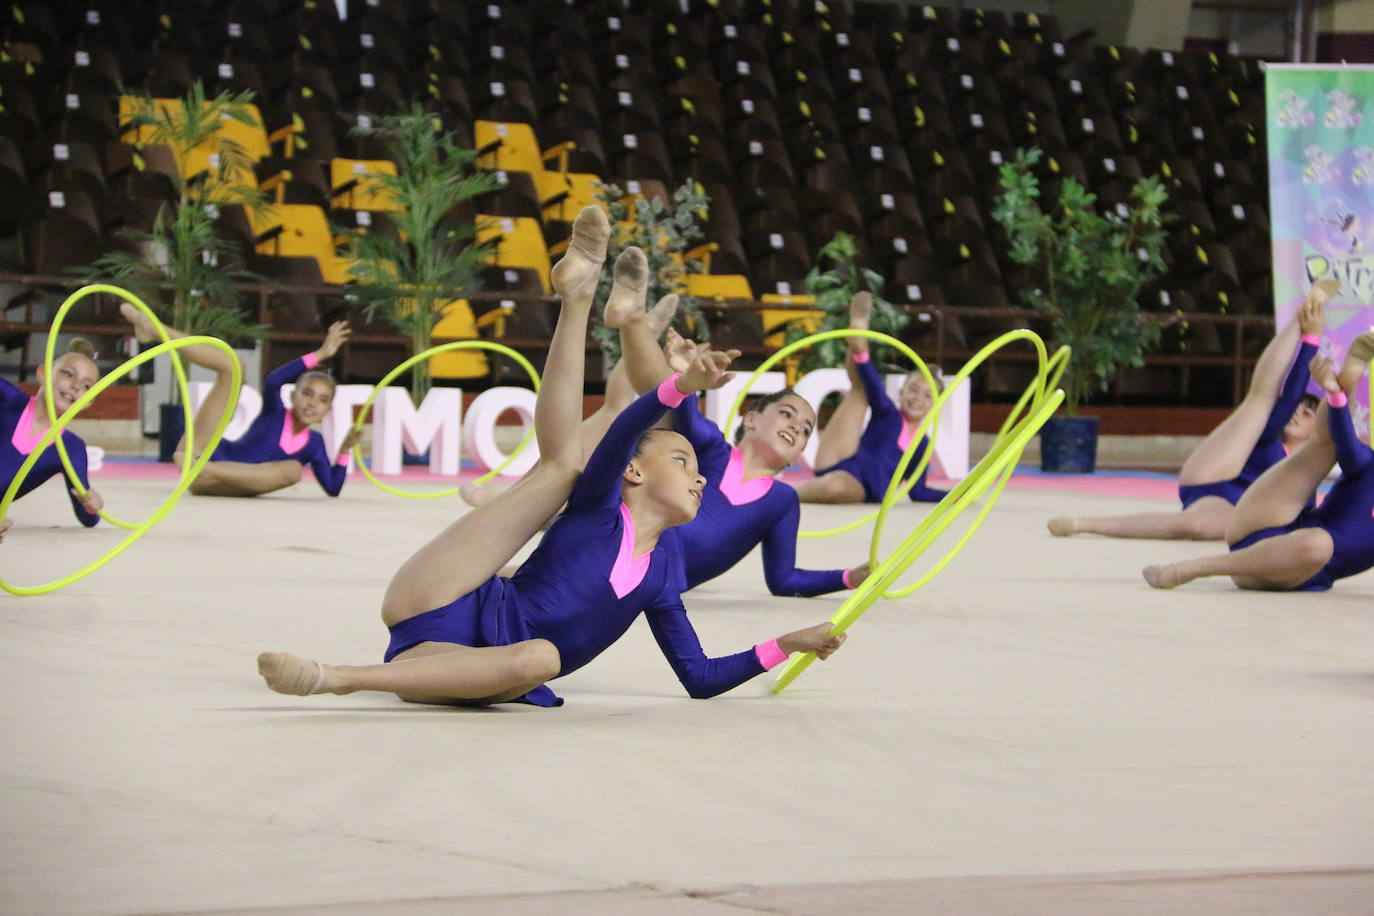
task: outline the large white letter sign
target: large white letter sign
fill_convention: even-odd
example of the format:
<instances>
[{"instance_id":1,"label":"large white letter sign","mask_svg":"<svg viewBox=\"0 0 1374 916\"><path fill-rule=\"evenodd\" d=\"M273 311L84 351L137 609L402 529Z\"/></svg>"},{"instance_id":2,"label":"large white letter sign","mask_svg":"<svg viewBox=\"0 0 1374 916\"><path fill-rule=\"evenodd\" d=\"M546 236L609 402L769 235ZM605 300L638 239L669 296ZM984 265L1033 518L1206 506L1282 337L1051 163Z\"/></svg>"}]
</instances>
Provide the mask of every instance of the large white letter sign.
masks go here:
<instances>
[{"instance_id":1,"label":"large white letter sign","mask_svg":"<svg viewBox=\"0 0 1374 916\"><path fill-rule=\"evenodd\" d=\"M415 455L429 450L431 473L455 476L459 473L460 455L460 432L462 424L462 391L455 388L432 388L417 411L407 389L393 386L380 391L373 408L372 468L376 474L400 474L402 467L402 445Z\"/></svg>"},{"instance_id":2,"label":"large white letter sign","mask_svg":"<svg viewBox=\"0 0 1374 916\"><path fill-rule=\"evenodd\" d=\"M463 432L468 454L483 473L501 464L508 457L496 444L494 433L499 416L508 409L513 409L520 415L523 426L522 436L533 422L536 396L532 390L514 387L494 387L477 396L469 406L463 426ZM503 470L502 476L520 477L530 470L538 458L537 442L531 441L515 461Z\"/></svg>"}]
</instances>

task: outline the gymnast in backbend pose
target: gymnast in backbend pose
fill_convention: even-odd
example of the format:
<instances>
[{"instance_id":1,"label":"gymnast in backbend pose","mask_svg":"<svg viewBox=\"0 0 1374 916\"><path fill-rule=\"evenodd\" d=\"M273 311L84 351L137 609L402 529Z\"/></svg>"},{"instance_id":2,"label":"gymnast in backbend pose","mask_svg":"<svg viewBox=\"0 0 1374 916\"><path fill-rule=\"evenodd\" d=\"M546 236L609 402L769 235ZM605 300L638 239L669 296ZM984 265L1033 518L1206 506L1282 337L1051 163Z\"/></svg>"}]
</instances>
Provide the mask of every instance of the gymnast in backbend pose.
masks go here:
<instances>
[{"instance_id":1,"label":"gymnast in backbend pose","mask_svg":"<svg viewBox=\"0 0 1374 916\"><path fill-rule=\"evenodd\" d=\"M333 356L352 332L346 320L332 324L321 347L270 372L264 380L261 412L240 439L222 441L189 489L192 494L214 496L256 496L282 489L300 481L303 465L309 464L319 484L329 496L338 496L344 483L358 431L350 429L333 460L329 460L322 435L309 427L325 418L332 405L336 384L331 374L316 367ZM182 357L215 373L215 382L195 415L193 427L177 447L176 461L181 462L183 450L189 448L196 459L219 423L230 394L232 360L225 352L208 345L189 345L178 351ZM152 320L131 305L123 304L120 311L134 326L136 338L143 343L160 340ZM282 403L280 392L282 385L295 381L289 411ZM189 335L168 327L167 334L174 339Z\"/></svg>"},{"instance_id":2,"label":"gymnast in backbend pose","mask_svg":"<svg viewBox=\"0 0 1374 916\"><path fill-rule=\"evenodd\" d=\"M392 634L383 664L357 667L322 665L279 652L259 655L259 670L273 690L296 695L379 690L409 701L445 704L481 704L521 699L544 707L560 703L544 682L579 669L611 645L642 611L676 674L693 697L710 697L745 682L795 651L814 651L824 659L843 643L826 622L727 657L706 658L678 597L683 585L681 546L672 528L695 516L704 484L689 442L672 432L651 429L659 415L691 393L720 383L729 356L717 352L700 355L684 375L674 376L630 405L614 422L584 466L579 436L587 323L611 228L600 208L587 207L577 216L568 253L550 275L562 304L535 407L540 460L533 470L510 488L458 520L408 560L394 576L383 600L382 615ZM648 270L642 251L630 248L617 259L610 301L642 300ZM494 575L566 501L567 507L512 579Z\"/></svg>"},{"instance_id":3,"label":"gymnast in backbend pose","mask_svg":"<svg viewBox=\"0 0 1374 916\"><path fill-rule=\"evenodd\" d=\"M1226 532L1230 553L1145 568L1145 581L1155 588L1171 588L1204 576L1229 575L1238 587L1249 589L1322 591L1330 588L1335 580L1355 575L1374 566L1374 452L1357 437L1347 405L1348 393L1353 391L1374 353L1374 331L1356 337L1338 375L1324 356L1313 357L1310 374L1327 392L1327 402L1318 408L1316 432L1300 449L1265 472L1245 493L1236 505ZM1337 462L1343 472L1319 507L1312 507L1313 494Z\"/></svg>"},{"instance_id":4,"label":"gymnast in backbend pose","mask_svg":"<svg viewBox=\"0 0 1374 916\"><path fill-rule=\"evenodd\" d=\"M1223 538L1237 502L1262 473L1307 441L1316 427L1315 416L1318 398L1306 394L1309 362L1317 350L1324 327L1324 303L1339 286L1318 283L1298 311L1266 347L1258 360L1245 399L1191 454L1178 474L1181 511L1102 517L1057 517L1048 522L1049 531L1056 536L1090 533L1129 538L1217 540Z\"/></svg>"},{"instance_id":5,"label":"gymnast in backbend pose","mask_svg":"<svg viewBox=\"0 0 1374 916\"><path fill-rule=\"evenodd\" d=\"M683 544L687 589L723 574L761 543L765 580L773 595L813 596L859 586L869 573L867 564L850 569L808 570L796 568L795 558L800 509L795 489L775 477L796 461L815 427L815 413L811 405L789 388L755 400L743 417L732 448L718 427L700 414L694 397L687 398L672 411L672 427L693 445L706 483L697 517L677 530ZM624 309L606 309L606 325L620 328L623 361L634 390L650 391L674 370L680 371L704 349L670 331L667 351L659 351L651 315L639 305Z\"/></svg>"},{"instance_id":6,"label":"gymnast in backbend pose","mask_svg":"<svg viewBox=\"0 0 1374 916\"><path fill-rule=\"evenodd\" d=\"M895 404L886 394L882 377L872 365L865 337L849 338L846 365L852 384L821 435L817 456L815 477L798 485L797 490L801 502L846 503L881 502L894 473L921 420L927 415L935 397L924 377L917 371L910 372L900 392L900 404ZM866 330L869 326L873 300L868 292L857 293L850 304L850 329ZM924 469L908 492L911 501L938 502L947 492L926 486ZM916 449L908 467L917 467L930 443L926 437ZM867 428L863 423L866 410L872 409Z\"/></svg>"},{"instance_id":7,"label":"gymnast in backbend pose","mask_svg":"<svg viewBox=\"0 0 1374 916\"><path fill-rule=\"evenodd\" d=\"M50 427L43 387L33 398L5 380L0 380L0 494L7 489L20 467ZM66 351L55 358L53 366L53 395L55 412L60 416L98 381L99 373L90 343L80 338L74 338ZM75 488L68 488L73 511L83 526L92 527L99 521L98 513L104 506L102 497L88 486L86 446L82 439L65 428L60 434L75 472L86 493L84 498L78 496ZM53 476L64 475L64 470L55 446L51 444L39 457L18 489L16 498L24 496ZM41 386L44 371L40 368L35 372Z\"/></svg>"}]
</instances>

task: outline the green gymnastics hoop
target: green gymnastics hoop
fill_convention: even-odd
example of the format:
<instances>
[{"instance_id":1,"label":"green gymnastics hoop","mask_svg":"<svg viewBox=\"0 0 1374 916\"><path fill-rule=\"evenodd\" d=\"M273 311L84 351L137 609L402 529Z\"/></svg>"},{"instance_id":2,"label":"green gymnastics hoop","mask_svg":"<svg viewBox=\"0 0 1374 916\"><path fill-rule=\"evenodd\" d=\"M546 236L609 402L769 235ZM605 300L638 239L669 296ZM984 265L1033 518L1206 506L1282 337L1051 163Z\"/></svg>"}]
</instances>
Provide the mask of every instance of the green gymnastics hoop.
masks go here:
<instances>
[{"instance_id":1,"label":"green gymnastics hoop","mask_svg":"<svg viewBox=\"0 0 1374 916\"><path fill-rule=\"evenodd\" d=\"M231 347L219 339L206 336L190 336L163 342L125 362L102 378L53 423L21 465L0 501L0 520L4 519L22 483L46 447L55 442L60 442L62 429L92 401L118 378L157 356L186 346L209 345L223 351L232 361L232 390L236 392L242 382L242 369ZM36 586L17 586L0 577L0 587L11 594L26 596L42 594L60 589L81 579L100 568L123 552L168 514L207 463L233 417L237 399L236 395L229 399L216 429L197 458L185 468L177 485L159 507L143 522L131 527L130 533L108 552L76 572L52 582Z\"/></svg>"},{"instance_id":2,"label":"green gymnastics hoop","mask_svg":"<svg viewBox=\"0 0 1374 916\"><path fill-rule=\"evenodd\" d=\"M540 391L541 379L533 366L521 353L501 344L484 340L462 340L437 345L414 355L394 368L375 385L365 401L352 429L360 433L376 398L391 381L415 363L440 353L464 349L488 349L508 356L524 369L530 377L535 392ZM365 477L383 491L406 498L426 499L450 496L460 492L457 487L434 491L409 491L386 483L377 478L362 458L360 443L353 446L354 459ZM501 463L476 480L477 485L483 483L500 473L519 455L534 437L535 431L532 422L530 428L514 451Z\"/></svg>"},{"instance_id":3,"label":"green gymnastics hoop","mask_svg":"<svg viewBox=\"0 0 1374 916\"><path fill-rule=\"evenodd\" d=\"M1030 331L1017 331L1002 335L977 354L950 385L950 391L993 351L1020 338L1032 341L1040 361L1036 377L1015 405L988 454L936 506L885 560L874 565L872 572L831 618L831 634L844 633L865 611L880 599L905 597L927 584L963 549L989 513L1010 478L1024 449L1061 404L1065 395L1061 389L1049 389L1059 381L1070 357L1068 347L1063 347L1047 360L1042 340ZM923 575L906 588L893 588L900 577L971 504L991 488L993 492L972 523L953 546ZM790 661L770 690L775 694L781 692L815 660L815 653L806 653ZM895 502L896 490L891 484L880 511L873 546L885 515Z\"/></svg>"},{"instance_id":4,"label":"green gymnastics hoop","mask_svg":"<svg viewBox=\"0 0 1374 916\"><path fill-rule=\"evenodd\" d=\"M923 359L905 343L887 334L865 329L836 329L810 335L785 346L766 359L750 376L733 403L725 421L723 431L727 436L745 400L754 384L763 373L792 353L828 339L858 337L877 341L891 346L903 353L922 374L933 394L937 389L935 379ZM903 462L898 471L899 475L920 443L926 428L938 433L938 414L942 399L936 398L903 457ZM798 537L825 537L847 532L863 526L878 516L879 509L859 519L833 528L814 531L799 531ZM933 450L927 450L900 493L905 497L933 456ZM869 560L876 565L872 555Z\"/></svg>"},{"instance_id":5,"label":"green gymnastics hoop","mask_svg":"<svg viewBox=\"0 0 1374 916\"><path fill-rule=\"evenodd\" d=\"M123 299L150 318L164 343L172 340L156 314L135 294L114 285L97 283L88 285L73 292L58 309L49 332L45 350L44 373L44 400L50 426L58 422L53 396L53 371L57 336L65 316L82 298L97 293L107 293ZM175 379L181 396L186 430L193 429L194 419L184 366L179 356L173 351L171 355ZM87 492L73 468L64 442L59 435L55 441L56 452L72 487L83 499ZM115 526L131 530L139 528L141 524L125 522L102 509L97 515ZM191 469L192 457L189 450L183 450L182 471L184 477ZM236 405L239 387L236 377L231 405ZM123 375L131 364L127 362L118 368L113 375ZM223 433L223 427L213 440L216 445ZM235 371L241 373L236 356L234 356Z\"/></svg>"}]
</instances>

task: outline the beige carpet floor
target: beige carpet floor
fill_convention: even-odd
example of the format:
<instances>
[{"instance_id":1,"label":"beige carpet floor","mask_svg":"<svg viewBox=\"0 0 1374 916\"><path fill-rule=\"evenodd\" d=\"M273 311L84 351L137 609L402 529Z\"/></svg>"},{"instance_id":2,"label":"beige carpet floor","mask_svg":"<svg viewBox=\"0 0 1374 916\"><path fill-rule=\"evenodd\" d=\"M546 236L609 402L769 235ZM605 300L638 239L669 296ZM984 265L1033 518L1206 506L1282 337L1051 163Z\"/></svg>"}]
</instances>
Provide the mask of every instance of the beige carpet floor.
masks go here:
<instances>
[{"instance_id":1,"label":"beige carpet floor","mask_svg":"<svg viewBox=\"0 0 1374 916\"><path fill-rule=\"evenodd\" d=\"M1058 511L1137 511L1142 499L1011 488L967 549L923 592L873 607L840 653L773 697L766 677L710 702L686 698L642 622L595 663L556 684L566 707L463 710L416 707L379 694L293 699L268 692L254 670L259 649L284 649L345 664L379 660L387 638L376 612L384 583L405 556L461 510L455 500L401 501L358 481L330 501L311 483L253 502L187 497L162 525L103 570L55 595L0 598L0 913L236 911L462 913L1374 913L1374 573L1342 582L1328 595L1243 593L1216 579L1166 594L1149 590L1138 576L1144 561L1187 556L1211 546L1048 537L1043 520ZM783 599L767 596L756 556L686 600L707 651L723 655L830 616L840 598ZM0 549L0 576L25 585L58 577L117 543L119 531L74 529L64 495L50 483L12 508L18 525ZM136 519L154 508L167 482L115 479L99 486L113 509ZM818 568L860 562L865 535L802 542L801 563ZM806 524L836 524L855 508L807 508ZM889 525L895 538L926 510L905 505Z\"/></svg>"}]
</instances>

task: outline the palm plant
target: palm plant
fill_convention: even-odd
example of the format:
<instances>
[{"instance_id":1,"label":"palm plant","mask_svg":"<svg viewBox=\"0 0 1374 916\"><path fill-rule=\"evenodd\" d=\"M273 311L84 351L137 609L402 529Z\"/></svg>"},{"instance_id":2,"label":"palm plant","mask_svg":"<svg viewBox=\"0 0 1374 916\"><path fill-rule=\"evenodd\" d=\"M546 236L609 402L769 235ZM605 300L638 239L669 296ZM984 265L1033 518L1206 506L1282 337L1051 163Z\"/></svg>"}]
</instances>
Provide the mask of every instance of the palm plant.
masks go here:
<instances>
[{"instance_id":1,"label":"palm plant","mask_svg":"<svg viewBox=\"0 0 1374 916\"><path fill-rule=\"evenodd\" d=\"M225 338L259 336L264 329L249 322L238 305L235 282L260 279L245 271L228 268L238 253L235 244L217 236L218 207L233 204L265 209L269 201L253 182L252 160L239 143L220 134L226 119L257 127L251 108L253 92L224 92L208 98L201 83L196 81L184 97L169 104L146 95L136 96L124 122L135 132L138 144L167 145L180 165L172 179L178 196L175 204L160 206L150 231L124 229L118 234L133 243L134 251L109 251L81 271L86 277L106 279L130 289L157 311L164 321L188 333L202 333ZM191 173L192 164L204 161L205 169ZM142 167L142 158L135 153L135 167Z\"/></svg>"},{"instance_id":2,"label":"palm plant","mask_svg":"<svg viewBox=\"0 0 1374 916\"><path fill-rule=\"evenodd\" d=\"M374 119L370 131L383 139L397 166L397 175L370 171L359 177L400 207L389 214L397 233L356 230L347 231L349 253L355 260L348 271L360 281L352 295L364 304L368 318L383 317L409 338L413 354L430 348L433 330L452 302L480 289L480 271L489 258L487 249L477 243L479 225L454 213L462 203L500 187L497 174L476 169L476 152L459 147L450 133L444 132L438 118L416 103L406 112ZM429 362L421 361L411 369L411 390L418 403L430 389Z\"/></svg>"}]
</instances>

